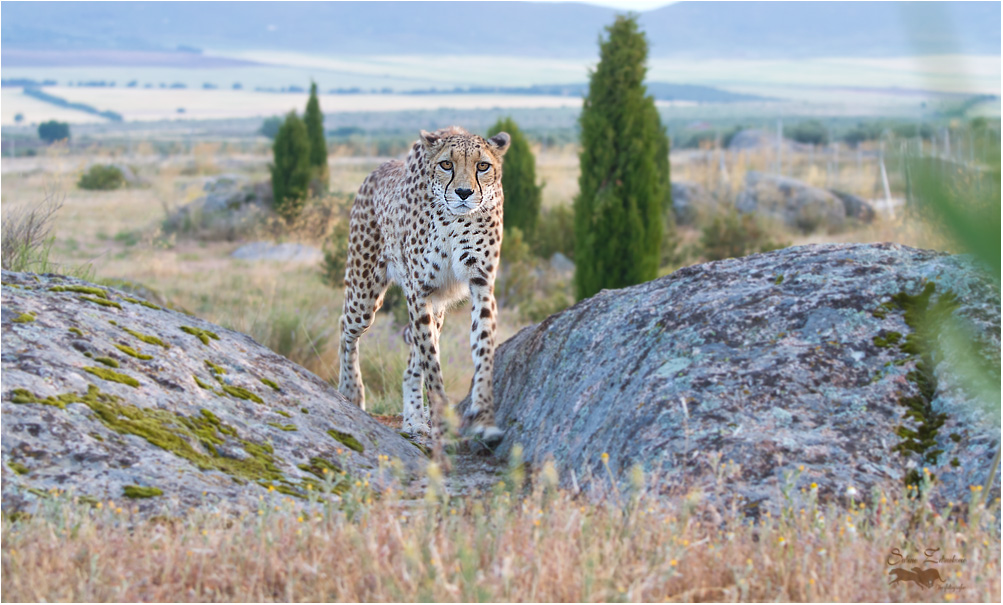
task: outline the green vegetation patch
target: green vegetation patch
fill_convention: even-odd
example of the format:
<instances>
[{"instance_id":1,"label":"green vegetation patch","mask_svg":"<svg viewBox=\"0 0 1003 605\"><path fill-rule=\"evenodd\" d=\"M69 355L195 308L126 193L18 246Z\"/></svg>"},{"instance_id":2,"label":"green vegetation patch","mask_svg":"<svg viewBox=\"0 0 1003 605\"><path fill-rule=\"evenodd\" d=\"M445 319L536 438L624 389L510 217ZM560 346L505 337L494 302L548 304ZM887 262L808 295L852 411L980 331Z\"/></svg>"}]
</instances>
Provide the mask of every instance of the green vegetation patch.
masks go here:
<instances>
[{"instance_id":1,"label":"green vegetation patch","mask_svg":"<svg viewBox=\"0 0 1003 605\"><path fill-rule=\"evenodd\" d=\"M137 304L156 310L162 310L162 308L154 304L147 301L130 297L122 297L122 301L123 300L130 303Z\"/></svg>"},{"instance_id":2,"label":"green vegetation patch","mask_svg":"<svg viewBox=\"0 0 1003 605\"><path fill-rule=\"evenodd\" d=\"M226 384L222 384L221 387L224 392L236 398L253 401L260 404L264 404L263 399L254 393L244 388Z\"/></svg>"},{"instance_id":3,"label":"green vegetation patch","mask_svg":"<svg viewBox=\"0 0 1003 605\"><path fill-rule=\"evenodd\" d=\"M267 422L266 424L273 427L283 431L288 431L290 432L295 431L299 431L295 424L283 424L276 422Z\"/></svg>"},{"instance_id":4,"label":"green vegetation patch","mask_svg":"<svg viewBox=\"0 0 1003 605\"><path fill-rule=\"evenodd\" d=\"M277 383L269 379L265 378L258 378L261 382L276 391L281 391L281 390Z\"/></svg>"},{"instance_id":5,"label":"green vegetation patch","mask_svg":"<svg viewBox=\"0 0 1003 605\"><path fill-rule=\"evenodd\" d=\"M91 295L105 299L109 299L107 291L101 288L89 286L69 285L71 286L56 286L49 288L49 291L54 292L72 292Z\"/></svg>"},{"instance_id":6,"label":"green vegetation patch","mask_svg":"<svg viewBox=\"0 0 1003 605\"><path fill-rule=\"evenodd\" d=\"M331 437L345 445L347 447L355 451L362 453L364 448L360 442L350 434L331 429L326 432L331 436Z\"/></svg>"},{"instance_id":7,"label":"green vegetation patch","mask_svg":"<svg viewBox=\"0 0 1003 605\"><path fill-rule=\"evenodd\" d=\"M123 488L123 497L138 499L146 498L150 498L162 495L164 493L161 489L154 487L147 487L131 485L125 485Z\"/></svg>"},{"instance_id":8,"label":"green vegetation patch","mask_svg":"<svg viewBox=\"0 0 1003 605\"><path fill-rule=\"evenodd\" d=\"M219 376L227 373L225 368L214 363L207 359L203 361L207 367L210 368L215 375Z\"/></svg>"},{"instance_id":9,"label":"green vegetation patch","mask_svg":"<svg viewBox=\"0 0 1003 605\"><path fill-rule=\"evenodd\" d=\"M121 305L117 302L101 298L90 296L84 296L77 297L82 300L92 302L103 306L116 308L121 309Z\"/></svg>"},{"instance_id":10,"label":"green vegetation patch","mask_svg":"<svg viewBox=\"0 0 1003 605\"><path fill-rule=\"evenodd\" d=\"M8 463L8 467L12 469L16 474L21 475L26 475L30 472L29 468L22 464L17 462L12 461Z\"/></svg>"},{"instance_id":11,"label":"green vegetation patch","mask_svg":"<svg viewBox=\"0 0 1003 605\"><path fill-rule=\"evenodd\" d=\"M201 388L207 390L214 390L214 386L202 380L196 375L193 374L193 377L197 385Z\"/></svg>"},{"instance_id":12,"label":"green vegetation patch","mask_svg":"<svg viewBox=\"0 0 1003 605\"><path fill-rule=\"evenodd\" d=\"M884 332L874 337L872 342L877 346L883 348L888 348L899 343L902 335L897 332Z\"/></svg>"},{"instance_id":13,"label":"green vegetation patch","mask_svg":"<svg viewBox=\"0 0 1003 605\"><path fill-rule=\"evenodd\" d=\"M292 416L291 414L283 410L275 409L277 410L272 410L276 413L282 416L287 418L291 418Z\"/></svg>"},{"instance_id":14,"label":"green vegetation patch","mask_svg":"<svg viewBox=\"0 0 1003 605\"><path fill-rule=\"evenodd\" d=\"M75 327L70 327L68 330L69 332L78 336L83 337L84 333L79 328Z\"/></svg>"},{"instance_id":15,"label":"green vegetation patch","mask_svg":"<svg viewBox=\"0 0 1003 605\"><path fill-rule=\"evenodd\" d=\"M204 345L209 345L210 339L215 340L220 340L220 337L212 331L186 326L181 326L180 329L184 332L195 336L201 340Z\"/></svg>"},{"instance_id":16,"label":"green vegetation patch","mask_svg":"<svg viewBox=\"0 0 1003 605\"><path fill-rule=\"evenodd\" d=\"M166 349L170 349L171 345L157 337L152 335L148 335L128 328L122 327L125 332L146 343L156 345Z\"/></svg>"},{"instance_id":17,"label":"green vegetation patch","mask_svg":"<svg viewBox=\"0 0 1003 605\"><path fill-rule=\"evenodd\" d=\"M128 385L137 389L140 385L139 381L128 375L104 368L90 366L82 368L85 371L105 380L116 382Z\"/></svg>"},{"instance_id":18,"label":"green vegetation patch","mask_svg":"<svg viewBox=\"0 0 1003 605\"><path fill-rule=\"evenodd\" d=\"M22 313L12 320L13 323L28 323L36 321L36 314L28 312L26 313Z\"/></svg>"},{"instance_id":19,"label":"green vegetation patch","mask_svg":"<svg viewBox=\"0 0 1003 605\"><path fill-rule=\"evenodd\" d=\"M93 360L113 368L119 368L120 366L118 362L114 359L107 357L97 357Z\"/></svg>"},{"instance_id":20,"label":"green vegetation patch","mask_svg":"<svg viewBox=\"0 0 1003 605\"><path fill-rule=\"evenodd\" d=\"M131 347L126 345L118 344L113 345L122 352L128 355L141 360L148 360L154 358L150 355L144 354L137 351Z\"/></svg>"},{"instance_id":21,"label":"green vegetation patch","mask_svg":"<svg viewBox=\"0 0 1003 605\"><path fill-rule=\"evenodd\" d=\"M928 282L920 294L912 295L902 292L893 296L891 302L884 305L888 309L897 308L904 311L904 321L911 329L911 333L894 341L902 352L916 358L916 367L905 376L918 387L918 395L900 398L899 403L906 408L904 418L913 420L918 426L914 430L900 424L895 433L902 440L891 449L906 457L913 453L921 458L921 465L936 465L942 450L937 447L936 435L947 419L947 414L935 412L932 405L938 384L934 369L935 365L933 353L937 345L940 328L959 306L956 295L950 291L942 292L935 303L930 301L936 290L936 283ZM919 486L923 480L922 473L914 467L905 477L905 484Z\"/></svg>"},{"instance_id":22,"label":"green vegetation patch","mask_svg":"<svg viewBox=\"0 0 1003 605\"><path fill-rule=\"evenodd\" d=\"M139 407L123 403L120 397L103 392L96 386L90 385L86 394L69 393L42 399L24 389L15 389L13 403L38 403L63 408L70 403L83 403L93 411L97 420L117 433L135 435L166 451L186 460L201 470L217 470L240 480L253 481L279 481L284 477L277 467L273 449L270 445L242 439L233 427L222 422L208 410L202 410L198 416L187 416L165 410ZM241 459L220 455L216 448L228 442L235 442L245 449L247 457Z\"/></svg>"}]
</instances>

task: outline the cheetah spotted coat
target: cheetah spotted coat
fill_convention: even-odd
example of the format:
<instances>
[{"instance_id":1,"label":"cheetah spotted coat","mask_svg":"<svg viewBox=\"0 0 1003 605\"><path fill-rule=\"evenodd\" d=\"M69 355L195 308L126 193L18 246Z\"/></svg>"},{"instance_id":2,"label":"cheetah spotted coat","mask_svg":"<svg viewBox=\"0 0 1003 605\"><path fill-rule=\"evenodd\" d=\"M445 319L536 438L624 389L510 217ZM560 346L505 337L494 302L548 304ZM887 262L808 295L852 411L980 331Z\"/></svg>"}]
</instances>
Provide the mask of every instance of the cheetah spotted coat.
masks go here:
<instances>
[{"instance_id":1,"label":"cheetah spotted coat","mask_svg":"<svg viewBox=\"0 0 1003 605\"><path fill-rule=\"evenodd\" d=\"M403 381L403 430L412 434L429 434L438 444L447 403L439 359L439 338L447 306L469 296L472 304L470 342L474 365L471 400L467 416L472 434L491 444L501 439L501 431L495 427L491 376L496 343L497 309L493 292L502 241L503 192L501 182L503 157L511 138L503 132L487 140L455 126L432 133L423 131L405 161L396 160L385 163L365 179L354 202L351 215L343 313L341 319L341 363L339 391L364 410L365 398L358 356L358 340L370 326L391 282L401 285L407 299L410 335L410 354ZM423 405L423 386L428 390L430 411Z\"/></svg>"}]
</instances>

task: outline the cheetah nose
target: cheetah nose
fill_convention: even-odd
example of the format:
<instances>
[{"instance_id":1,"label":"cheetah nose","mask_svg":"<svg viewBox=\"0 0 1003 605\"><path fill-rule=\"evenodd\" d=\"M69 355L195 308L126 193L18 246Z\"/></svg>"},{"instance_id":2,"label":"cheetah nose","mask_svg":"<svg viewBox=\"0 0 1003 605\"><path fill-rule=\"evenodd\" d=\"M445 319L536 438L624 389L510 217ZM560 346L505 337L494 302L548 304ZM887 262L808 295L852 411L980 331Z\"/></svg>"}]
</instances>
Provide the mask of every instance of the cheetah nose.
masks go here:
<instances>
[{"instance_id":1,"label":"cheetah nose","mask_svg":"<svg viewBox=\"0 0 1003 605\"><path fill-rule=\"evenodd\" d=\"M463 200L466 200L473 193L473 189L457 188L455 191L458 196Z\"/></svg>"}]
</instances>

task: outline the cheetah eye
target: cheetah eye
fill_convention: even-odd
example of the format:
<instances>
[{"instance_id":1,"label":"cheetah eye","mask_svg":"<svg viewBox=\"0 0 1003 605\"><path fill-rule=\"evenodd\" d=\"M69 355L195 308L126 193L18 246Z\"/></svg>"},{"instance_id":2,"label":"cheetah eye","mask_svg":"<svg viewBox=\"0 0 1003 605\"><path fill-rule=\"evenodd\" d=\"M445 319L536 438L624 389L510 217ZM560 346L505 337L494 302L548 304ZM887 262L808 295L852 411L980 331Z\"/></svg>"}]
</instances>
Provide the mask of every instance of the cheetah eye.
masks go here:
<instances>
[{"instance_id":1,"label":"cheetah eye","mask_svg":"<svg viewBox=\"0 0 1003 605\"><path fill-rule=\"evenodd\" d=\"M449 171L447 170L452 170L453 166L453 162L446 160L439 162L439 166L443 169Z\"/></svg>"},{"instance_id":2,"label":"cheetah eye","mask_svg":"<svg viewBox=\"0 0 1003 605\"><path fill-rule=\"evenodd\" d=\"M477 169L480 171L487 171L491 166L492 165L488 162L479 162L477 165Z\"/></svg>"}]
</instances>

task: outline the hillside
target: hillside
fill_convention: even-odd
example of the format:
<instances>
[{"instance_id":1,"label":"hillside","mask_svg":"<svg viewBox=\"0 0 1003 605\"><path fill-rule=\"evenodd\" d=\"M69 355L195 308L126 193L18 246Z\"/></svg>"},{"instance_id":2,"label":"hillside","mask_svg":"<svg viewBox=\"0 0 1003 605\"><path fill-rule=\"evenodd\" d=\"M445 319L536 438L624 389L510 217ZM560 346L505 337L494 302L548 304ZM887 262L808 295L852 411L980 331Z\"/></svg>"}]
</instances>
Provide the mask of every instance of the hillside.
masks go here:
<instances>
[{"instance_id":1,"label":"hillside","mask_svg":"<svg viewBox=\"0 0 1003 605\"><path fill-rule=\"evenodd\" d=\"M596 38L617 12L612 9L576 3L492 2L342 2L320 3L296 2L195 2L96 2L38 3L6 2L2 4L4 50L68 51L106 49L136 51L196 50L233 51L256 49L336 55L374 55L456 53L578 58L594 56ZM830 56L879 57L951 53L998 55L1000 51L1000 3L980 2L908 3L795 2L791 3L743 2L681 2L642 14L641 23L650 38L653 57L674 56L698 58L801 58ZM19 65L17 56L4 53L3 66Z\"/></svg>"}]
</instances>

